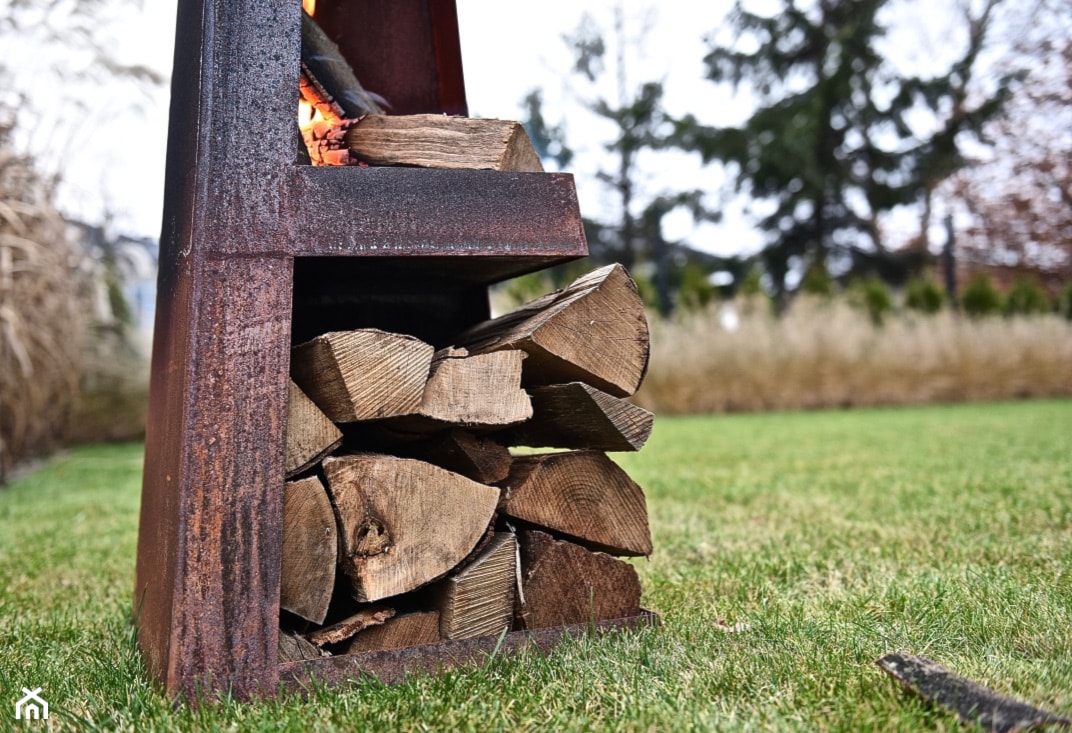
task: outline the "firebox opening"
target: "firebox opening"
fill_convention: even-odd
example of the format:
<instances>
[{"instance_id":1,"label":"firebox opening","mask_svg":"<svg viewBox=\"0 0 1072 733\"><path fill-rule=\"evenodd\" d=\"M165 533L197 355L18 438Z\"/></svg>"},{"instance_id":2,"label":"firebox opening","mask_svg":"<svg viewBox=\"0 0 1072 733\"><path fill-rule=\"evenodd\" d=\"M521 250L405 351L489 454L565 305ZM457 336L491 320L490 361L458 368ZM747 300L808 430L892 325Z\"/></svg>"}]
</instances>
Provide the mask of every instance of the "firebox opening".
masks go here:
<instances>
[{"instance_id":1,"label":"firebox opening","mask_svg":"<svg viewBox=\"0 0 1072 733\"><path fill-rule=\"evenodd\" d=\"M438 348L450 345L455 335L490 315L486 285L445 276L443 263L434 258L405 258L300 257L295 259L292 316L292 344L302 343L326 332L370 328L412 335Z\"/></svg>"}]
</instances>

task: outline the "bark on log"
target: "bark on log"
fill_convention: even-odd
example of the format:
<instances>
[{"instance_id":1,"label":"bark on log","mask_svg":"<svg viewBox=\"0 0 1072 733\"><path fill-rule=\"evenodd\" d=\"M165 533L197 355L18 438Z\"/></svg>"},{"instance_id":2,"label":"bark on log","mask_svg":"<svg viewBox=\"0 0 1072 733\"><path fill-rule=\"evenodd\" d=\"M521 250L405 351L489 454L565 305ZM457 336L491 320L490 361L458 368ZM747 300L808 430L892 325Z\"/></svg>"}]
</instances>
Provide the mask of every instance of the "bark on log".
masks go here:
<instances>
[{"instance_id":1,"label":"bark on log","mask_svg":"<svg viewBox=\"0 0 1072 733\"><path fill-rule=\"evenodd\" d=\"M308 469L341 445L343 436L336 426L292 380L289 390L285 477L289 478Z\"/></svg>"},{"instance_id":2,"label":"bark on log","mask_svg":"<svg viewBox=\"0 0 1072 733\"><path fill-rule=\"evenodd\" d=\"M596 451L573 452L515 457L509 476L504 483L498 510L511 517L566 535L584 545L613 555L648 556L653 552L645 499L642 489L618 466L603 453Z\"/></svg>"},{"instance_id":3,"label":"bark on log","mask_svg":"<svg viewBox=\"0 0 1072 733\"><path fill-rule=\"evenodd\" d=\"M516 560L517 548L515 536L510 532L496 533L486 548L462 571L445 579L437 589L438 605L440 616L440 633L443 639L459 639L500 633L510 627L513 614L514 594L517 579Z\"/></svg>"},{"instance_id":4,"label":"bark on log","mask_svg":"<svg viewBox=\"0 0 1072 733\"><path fill-rule=\"evenodd\" d=\"M535 531L520 532L522 570L522 597L517 608L517 619L522 628L533 629L630 617L638 615L641 591L638 577L632 566L603 553L594 553L573 543L556 540L546 533Z\"/></svg>"},{"instance_id":5,"label":"bark on log","mask_svg":"<svg viewBox=\"0 0 1072 733\"><path fill-rule=\"evenodd\" d=\"M398 415L412 414L419 408L434 353L433 347L413 337L374 329L327 333L292 348L291 375L297 384L332 421L340 423L378 419Z\"/></svg>"},{"instance_id":6,"label":"bark on log","mask_svg":"<svg viewBox=\"0 0 1072 733\"><path fill-rule=\"evenodd\" d=\"M346 652L350 654L381 650L396 649L434 643L440 640L439 624L439 613L434 611L403 614L398 615L382 624L366 629L354 636Z\"/></svg>"},{"instance_id":7,"label":"bark on log","mask_svg":"<svg viewBox=\"0 0 1072 733\"><path fill-rule=\"evenodd\" d=\"M363 630L383 623L395 615L395 609L384 606L376 606L364 609L341 621L308 634L307 637L310 642L318 647L328 644L335 644L348 640Z\"/></svg>"},{"instance_id":8,"label":"bark on log","mask_svg":"<svg viewBox=\"0 0 1072 733\"><path fill-rule=\"evenodd\" d=\"M650 436L655 416L647 410L610 395L580 382L566 384L530 387L528 391L533 405L533 419L500 434L500 439L508 445L613 451L635 451L640 449Z\"/></svg>"},{"instance_id":9,"label":"bark on log","mask_svg":"<svg viewBox=\"0 0 1072 733\"><path fill-rule=\"evenodd\" d=\"M643 306L635 285L621 265L611 265L594 271L580 278L565 289L545 296L501 317L480 323L459 335L454 342L473 353L485 353L507 349L521 349L530 355L524 364L523 386L580 381L619 397L631 395L638 389L646 370L649 356L649 333Z\"/></svg>"},{"instance_id":10,"label":"bark on log","mask_svg":"<svg viewBox=\"0 0 1072 733\"><path fill-rule=\"evenodd\" d=\"M322 623L328 611L335 579L338 542L335 516L328 496L318 477L312 476L298 481L286 482L283 489L283 523L280 580L280 607L314 623Z\"/></svg>"},{"instance_id":11,"label":"bark on log","mask_svg":"<svg viewBox=\"0 0 1072 733\"><path fill-rule=\"evenodd\" d=\"M323 467L334 502L340 530L340 567L349 578L353 596L358 601L369 602L408 592L442 577L464 559L482 537L492 518L498 498L498 490L421 461L374 454L326 458Z\"/></svg>"},{"instance_id":12,"label":"bark on log","mask_svg":"<svg viewBox=\"0 0 1072 733\"><path fill-rule=\"evenodd\" d=\"M491 119L477 119L429 114L399 116L369 115L346 131L346 140L351 158L375 166L409 166L429 168L509 171L520 172L543 172L543 167L522 125L514 121Z\"/></svg>"}]
</instances>

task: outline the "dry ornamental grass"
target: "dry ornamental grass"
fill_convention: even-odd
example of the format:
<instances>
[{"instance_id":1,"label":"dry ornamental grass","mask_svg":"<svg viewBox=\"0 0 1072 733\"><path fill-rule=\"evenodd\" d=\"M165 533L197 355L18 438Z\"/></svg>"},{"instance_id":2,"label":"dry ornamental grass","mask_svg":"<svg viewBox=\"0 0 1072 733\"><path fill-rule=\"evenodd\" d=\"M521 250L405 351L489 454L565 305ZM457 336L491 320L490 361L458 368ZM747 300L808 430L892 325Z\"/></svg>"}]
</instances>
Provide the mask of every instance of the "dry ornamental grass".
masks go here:
<instances>
[{"instance_id":1,"label":"dry ornamental grass","mask_svg":"<svg viewBox=\"0 0 1072 733\"><path fill-rule=\"evenodd\" d=\"M738 327L725 328L718 308L685 314L671 321L652 320L652 352L650 372L636 402L659 413L692 413L908 404L1072 395L1072 322L1053 316L971 319L944 312L931 316L905 314L874 326L867 314L841 301L815 301L801 298L781 320L771 317L765 304L738 304Z\"/></svg>"},{"instance_id":2,"label":"dry ornamental grass","mask_svg":"<svg viewBox=\"0 0 1072 733\"><path fill-rule=\"evenodd\" d=\"M86 309L78 258L67 239L63 221L51 205L48 188L23 157L13 154L0 137L0 482L15 460L50 450L59 443L78 390Z\"/></svg>"}]
</instances>

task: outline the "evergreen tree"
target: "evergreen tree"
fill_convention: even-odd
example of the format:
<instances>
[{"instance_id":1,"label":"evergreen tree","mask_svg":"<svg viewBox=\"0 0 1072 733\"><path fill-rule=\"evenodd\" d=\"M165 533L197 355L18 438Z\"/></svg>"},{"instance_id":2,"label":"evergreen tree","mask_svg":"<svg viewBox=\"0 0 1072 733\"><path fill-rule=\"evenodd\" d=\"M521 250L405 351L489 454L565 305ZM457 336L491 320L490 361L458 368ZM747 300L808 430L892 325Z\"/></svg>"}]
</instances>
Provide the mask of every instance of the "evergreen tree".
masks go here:
<instances>
[{"instance_id":1,"label":"evergreen tree","mask_svg":"<svg viewBox=\"0 0 1072 733\"><path fill-rule=\"evenodd\" d=\"M716 217L703 206L703 191L644 192L643 188L644 171L639 160L642 155L666 149L666 128L673 123L663 105L663 85L655 80L632 86L628 78L625 50L631 44L626 40L623 13L620 7L616 9L614 30L607 35L587 15L573 35L564 38L574 52L573 72L584 79L590 92L580 100L585 109L614 129L613 136L602 144L610 163L596 172L596 180L608 189L616 203L616 216L608 220L585 220L585 229L593 262L620 262L637 278L650 277L654 292L653 303L664 316L670 313L674 304L673 291L680 286L682 264L693 254L682 244L666 241L662 233L662 221L672 210L687 209L696 220L710 220ZM563 127L550 124L543 114L541 93L533 91L525 99L525 126L540 156L562 167L573 157ZM597 82L609 77L617 91L613 99L600 92Z\"/></svg>"},{"instance_id":2,"label":"evergreen tree","mask_svg":"<svg viewBox=\"0 0 1072 733\"><path fill-rule=\"evenodd\" d=\"M736 35L729 44L712 43L705 61L708 79L717 83L728 82L751 93L756 102L754 112L742 127L716 127L702 124L692 115L677 122L676 140L683 148L699 152L705 162L721 161L735 178L737 190L766 203L757 225L769 235L762 256L780 308L787 304L787 275L820 260L833 272L847 270L854 252L872 252L883 249L878 217L898 205L923 202L935 184L962 166L959 139L964 133L977 134L983 122L997 112L1004 96L1001 90L969 104L974 66L988 34L992 7L1000 0L987 0L978 15L967 17L967 47L946 74L929 78L900 76L875 45L887 31L880 18L888 0L781 0L781 8L774 15L753 14L738 1L728 19ZM910 123L911 116L923 110L939 123L934 134L920 135Z\"/></svg>"}]
</instances>

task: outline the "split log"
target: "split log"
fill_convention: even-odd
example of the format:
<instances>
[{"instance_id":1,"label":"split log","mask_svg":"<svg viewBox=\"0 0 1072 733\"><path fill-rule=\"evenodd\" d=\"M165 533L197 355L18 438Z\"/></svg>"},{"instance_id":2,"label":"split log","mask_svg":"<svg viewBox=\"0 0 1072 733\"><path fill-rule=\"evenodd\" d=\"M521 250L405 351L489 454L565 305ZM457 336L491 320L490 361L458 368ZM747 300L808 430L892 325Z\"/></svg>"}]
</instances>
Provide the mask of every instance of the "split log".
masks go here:
<instances>
[{"instance_id":1,"label":"split log","mask_svg":"<svg viewBox=\"0 0 1072 733\"><path fill-rule=\"evenodd\" d=\"M278 663L312 660L324 656L323 652L317 647L301 636L291 632L280 630L278 640Z\"/></svg>"},{"instance_id":2,"label":"split log","mask_svg":"<svg viewBox=\"0 0 1072 733\"><path fill-rule=\"evenodd\" d=\"M654 416L650 411L610 395L580 382L566 384L530 387L528 391L533 405L532 419L505 432L499 437L508 445L613 451L637 451L645 444L653 428Z\"/></svg>"},{"instance_id":3,"label":"split log","mask_svg":"<svg viewBox=\"0 0 1072 733\"><path fill-rule=\"evenodd\" d=\"M308 469L341 445L343 436L335 425L291 379L289 390L285 477L289 478Z\"/></svg>"},{"instance_id":4,"label":"split log","mask_svg":"<svg viewBox=\"0 0 1072 733\"><path fill-rule=\"evenodd\" d=\"M312 17L303 10L301 30L301 68L300 91L303 98L322 113L326 120L343 118L356 119L367 114L380 114L382 110L379 104L362 86L336 44L332 42Z\"/></svg>"},{"instance_id":5,"label":"split log","mask_svg":"<svg viewBox=\"0 0 1072 733\"><path fill-rule=\"evenodd\" d=\"M524 352L507 351L471 356L463 349L444 349L437 353L432 363L419 407L414 414L393 419L386 424L389 428L407 433L417 433L439 430L452 425L479 428L501 428L520 423L532 417L533 409L529 397L520 385Z\"/></svg>"},{"instance_id":6,"label":"split log","mask_svg":"<svg viewBox=\"0 0 1072 733\"><path fill-rule=\"evenodd\" d=\"M493 438L458 429L452 429L420 442L410 444L401 449L406 457L419 458L483 484L494 484L506 478L513 460L508 448Z\"/></svg>"},{"instance_id":7,"label":"split log","mask_svg":"<svg viewBox=\"0 0 1072 733\"><path fill-rule=\"evenodd\" d=\"M638 615L641 591L638 576L632 566L603 553L594 553L573 543L555 540L548 534L537 531L520 532L522 571L522 593L518 607L518 621L523 629L534 629L630 617Z\"/></svg>"},{"instance_id":8,"label":"split log","mask_svg":"<svg viewBox=\"0 0 1072 733\"><path fill-rule=\"evenodd\" d=\"M463 570L443 581L437 593L440 616L440 633L443 639L459 639L500 633L511 625L514 602L514 591L517 579L516 560L517 548L515 536L512 532L497 532L486 548Z\"/></svg>"},{"instance_id":9,"label":"split log","mask_svg":"<svg viewBox=\"0 0 1072 733\"><path fill-rule=\"evenodd\" d=\"M499 510L506 515L568 536L587 546L615 555L648 556L653 552L645 499L642 489L618 466L603 453L596 451L574 452L524 456L515 458L500 499Z\"/></svg>"},{"instance_id":10,"label":"split log","mask_svg":"<svg viewBox=\"0 0 1072 733\"><path fill-rule=\"evenodd\" d=\"M327 644L335 644L348 640L363 630L383 623L395 615L395 609L383 606L376 606L364 609L341 621L308 634L307 639L318 648Z\"/></svg>"},{"instance_id":11,"label":"split log","mask_svg":"<svg viewBox=\"0 0 1072 733\"><path fill-rule=\"evenodd\" d=\"M523 386L580 381L619 397L631 395L637 390L646 371L649 357L649 333L642 302L635 285L622 266L616 264L596 270L578 279L565 289L545 296L501 317L478 324L456 337L455 344L468 348L471 353L485 353L507 349L521 349L530 355L524 364Z\"/></svg>"},{"instance_id":12,"label":"split log","mask_svg":"<svg viewBox=\"0 0 1072 733\"><path fill-rule=\"evenodd\" d=\"M327 333L294 347L291 356L291 376L297 384L332 421L342 423L412 414L419 409L435 348L414 337L372 329Z\"/></svg>"},{"instance_id":13,"label":"split log","mask_svg":"<svg viewBox=\"0 0 1072 733\"><path fill-rule=\"evenodd\" d=\"M500 491L422 461L375 454L325 458L323 468L334 502L341 535L339 565L350 581L352 595L357 601L368 602L408 592L442 577L464 559L482 537L492 518Z\"/></svg>"},{"instance_id":14,"label":"split log","mask_svg":"<svg viewBox=\"0 0 1072 733\"><path fill-rule=\"evenodd\" d=\"M428 168L508 171L521 172L543 172L543 167L523 126L516 121L454 117L432 114L418 114L399 116L369 115L348 129L345 137L352 159L374 166L410 166Z\"/></svg>"},{"instance_id":15,"label":"split log","mask_svg":"<svg viewBox=\"0 0 1072 733\"><path fill-rule=\"evenodd\" d=\"M346 652L350 654L431 644L440 640L440 630L439 614L436 610L398 615L382 624L366 629L354 636Z\"/></svg>"},{"instance_id":16,"label":"split log","mask_svg":"<svg viewBox=\"0 0 1072 733\"><path fill-rule=\"evenodd\" d=\"M324 621L330 602L335 579L338 542L335 516L328 495L318 477L313 476L297 481L285 482L283 490L283 520L280 583L280 608L318 624Z\"/></svg>"}]
</instances>

